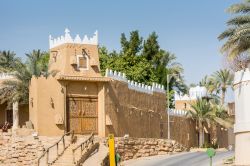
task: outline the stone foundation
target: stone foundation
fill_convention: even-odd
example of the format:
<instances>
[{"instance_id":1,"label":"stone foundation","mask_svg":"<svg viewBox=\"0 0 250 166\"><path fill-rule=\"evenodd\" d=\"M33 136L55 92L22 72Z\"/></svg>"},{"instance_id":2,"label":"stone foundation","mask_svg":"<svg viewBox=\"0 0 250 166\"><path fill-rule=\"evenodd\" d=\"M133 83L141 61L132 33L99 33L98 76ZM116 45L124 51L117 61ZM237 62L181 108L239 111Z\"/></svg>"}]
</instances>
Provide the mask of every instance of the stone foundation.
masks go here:
<instances>
[{"instance_id":1,"label":"stone foundation","mask_svg":"<svg viewBox=\"0 0 250 166\"><path fill-rule=\"evenodd\" d=\"M0 136L0 165L6 165L15 166L28 165L32 166L36 164L36 159L37 161L38 156L40 156L44 150L44 148L41 142L41 141L36 140L32 137L23 137L13 136L10 132L8 133L1 133Z\"/></svg>"},{"instance_id":2,"label":"stone foundation","mask_svg":"<svg viewBox=\"0 0 250 166\"><path fill-rule=\"evenodd\" d=\"M187 151L187 148L186 148L175 141L173 140L160 139L150 138L125 138L117 137L119 138L115 138L116 150L116 152L120 154L122 161L127 160L135 158L151 156L158 155L170 154L180 152Z\"/></svg>"}]
</instances>

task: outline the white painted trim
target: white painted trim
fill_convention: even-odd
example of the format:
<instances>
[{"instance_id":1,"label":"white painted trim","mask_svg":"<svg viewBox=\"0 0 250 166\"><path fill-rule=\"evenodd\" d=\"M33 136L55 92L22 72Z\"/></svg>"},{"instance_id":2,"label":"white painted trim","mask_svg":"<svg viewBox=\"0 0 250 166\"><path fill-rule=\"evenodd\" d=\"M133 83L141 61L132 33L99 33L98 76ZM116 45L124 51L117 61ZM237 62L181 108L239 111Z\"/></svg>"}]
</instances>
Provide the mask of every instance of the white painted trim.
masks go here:
<instances>
[{"instance_id":1,"label":"white painted trim","mask_svg":"<svg viewBox=\"0 0 250 166\"><path fill-rule=\"evenodd\" d=\"M112 79L124 82L128 84L128 88L134 90L145 93L153 94L153 92L164 93L165 93L164 86L157 83L153 83L152 86L151 86L141 83L136 82L132 80L128 80L125 74L126 73L123 73L106 69L106 71L105 76L108 77L112 78Z\"/></svg>"},{"instance_id":2,"label":"white painted trim","mask_svg":"<svg viewBox=\"0 0 250 166\"><path fill-rule=\"evenodd\" d=\"M60 45L63 44L67 43L80 44L99 45L98 44L98 31L95 31L94 35L92 36L94 37L89 37L86 35L85 34L82 40L78 34L77 34L75 38L74 39L71 37L69 29L66 28L65 30L65 34L63 37L63 35L59 37L55 38L53 38L50 34L49 39L49 43L50 49Z\"/></svg>"}]
</instances>

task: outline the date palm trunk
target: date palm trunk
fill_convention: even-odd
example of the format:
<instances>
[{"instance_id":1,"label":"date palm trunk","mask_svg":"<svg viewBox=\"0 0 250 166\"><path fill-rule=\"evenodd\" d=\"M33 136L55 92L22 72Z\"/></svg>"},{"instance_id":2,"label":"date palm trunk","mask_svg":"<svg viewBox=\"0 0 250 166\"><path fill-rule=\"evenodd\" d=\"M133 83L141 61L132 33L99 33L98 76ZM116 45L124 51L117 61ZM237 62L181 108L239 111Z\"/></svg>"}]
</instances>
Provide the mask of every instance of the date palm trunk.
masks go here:
<instances>
[{"instance_id":1,"label":"date palm trunk","mask_svg":"<svg viewBox=\"0 0 250 166\"><path fill-rule=\"evenodd\" d=\"M13 103L13 125L12 129L14 130L18 128L19 126L19 111L18 107L19 103L17 101Z\"/></svg>"},{"instance_id":2,"label":"date palm trunk","mask_svg":"<svg viewBox=\"0 0 250 166\"><path fill-rule=\"evenodd\" d=\"M204 131L203 126L201 121L199 121L199 147L202 147L204 143Z\"/></svg>"},{"instance_id":3,"label":"date palm trunk","mask_svg":"<svg viewBox=\"0 0 250 166\"><path fill-rule=\"evenodd\" d=\"M211 127L211 136L212 144L215 145L216 145L218 140L217 135L217 128L216 124L212 124Z\"/></svg>"},{"instance_id":4,"label":"date palm trunk","mask_svg":"<svg viewBox=\"0 0 250 166\"><path fill-rule=\"evenodd\" d=\"M225 90L223 87L221 95L221 105L224 105L225 99L226 88Z\"/></svg>"}]
</instances>

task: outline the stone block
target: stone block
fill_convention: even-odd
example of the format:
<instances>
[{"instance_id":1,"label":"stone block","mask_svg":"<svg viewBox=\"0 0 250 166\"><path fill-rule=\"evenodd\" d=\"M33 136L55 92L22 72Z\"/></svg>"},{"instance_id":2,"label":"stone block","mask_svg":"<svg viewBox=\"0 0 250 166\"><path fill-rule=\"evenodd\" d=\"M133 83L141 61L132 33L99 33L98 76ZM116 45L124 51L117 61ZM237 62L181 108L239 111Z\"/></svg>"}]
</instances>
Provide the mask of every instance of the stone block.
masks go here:
<instances>
[{"instance_id":1,"label":"stone block","mask_svg":"<svg viewBox=\"0 0 250 166\"><path fill-rule=\"evenodd\" d=\"M149 155L152 156L157 155L159 153L157 151L153 151L152 153L151 151Z\"/></svg>"},{"instance_id":2,"label":"stone block","mask_svg":"<svg viewBox=\"0 0 250 166\"><path fill-rule=\"evenodd\" d=\"M146 145L142 148L145 149L150 149L150 145Z\"/></svg>"},{"instance_id":3,"label":"stone block","mask_svg":"<svg viewBox=\"0 0 250 166\"><path fill-rule=\"evenodd\" d=\"M146 157L150 156L149 153L146 153L142 154L142 157Z\"/></svg>"}]
</instances>

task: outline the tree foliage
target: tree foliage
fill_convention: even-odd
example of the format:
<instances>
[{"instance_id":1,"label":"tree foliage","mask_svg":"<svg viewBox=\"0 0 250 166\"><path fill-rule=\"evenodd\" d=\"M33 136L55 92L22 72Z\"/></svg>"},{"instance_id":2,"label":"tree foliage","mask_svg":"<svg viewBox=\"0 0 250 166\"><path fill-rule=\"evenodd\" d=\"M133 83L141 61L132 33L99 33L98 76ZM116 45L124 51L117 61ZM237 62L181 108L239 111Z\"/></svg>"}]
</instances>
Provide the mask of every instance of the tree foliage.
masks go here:
<instances>
[{"instance_id":1,"label":"tree foliage","mask_svg":"<svg viewBox=\"0 0 250 166\"><path fill-rule=\"evenodd\" d=\"M223 45L221 49L222 52L225 53L230 60L234 59L236 57L240 56L242 53L249 52L250 44L250 1L248 0L244 0L243 2L230 6L227 11L230 13L235 15L234 17L228 20L227 24L228 28L223 32L219 35L218 39L221 40L225 39L226 41Z\"/></svg>"},{"instance_id":2,"label":"tree foliage","mask_svg":"<svg viewBox=\"0 0 250 166\"><path fill-rule=\"evenodd\" d=\"M222 70L219 70L213 73L211 78L212 80L212 81L217 88L217 89L221 94L221 104L224 105L225 99L225 95L228 87L231 87L233 82L233 76L231 72L229 70L225 69L220 69Z\"/></svg>"},{"instance_id":3,"label":"tree foliage","mask_svg":"<svg viewBox=\"0 0 250 166\"><path fill-rule=\"evenodd\" d=\"M206 123L209 128L212 126L213 127L212 130L215 130L214 132L216 133L216 123L226 128L228 128L232 127L233 123L226 111L226 108L222 105L216 102L216 100L198 99L197 101L191 104L191 108L187 113L187 117L191 118L197 121L197 123L199 131L199 144L200 148L203 144L204 142L204 127ZM217 141L217 134L213 135L213 140L216 145Z\"/></svg>"},{"instance_id":4,"label":"tree foliage","mask_svg":"<svg viewBox=\"0 0 250 166\"><path fill-rule=\"evenodd\" d=\"M104 76L105 71L107 68L121 72L125 73L128 79L143 83L150 84L156 82L162 84L166 87L169 82L170 92L174 89L185 92L188 87L184 84L183 73L183 69L181 64L176 61L176 56L173 54L160 48L158 41L158 37L155 32L151 33L145 41L140 35L138 31L130 31L129 41L124 33L121 34L121 40L120 38L121 46L121 52L114 51L110 52L104 47L99 47L100 63L101 71ZM167 80L167 75L170 75L173 74L175 75L169 80Z\"/></svg>"},{"instance_id":5,"label":"tree foliage","mask_svg":"<svg viewBox=\"0 0 250 166\"><path fill-rule=\"evenodd\" d=\"M33 52L26 54L27 58L26 62L22 63L19 59L20 58L16 58L14 53L12 54L13 56L11 62L8 63L10 64L14 64L16 65L9 69L5 72L12 72L10 73L13 77L13 79L10 79L2 82L2 85L0 89L0 103L4 103L7 102L9 107L10 107L12 103L17 102L21 104L26 104L28 103L29 93L29 84L32 77L33 76L39 77L40 75L48 76L49 72L48 71L48 53L44 52L42 52L39 50L33 50Z\"/></svg>"},{"instance_id":6,"label":"tree foliage","mask_svg":"<svg viewBox=\"0 0 250 166\"><path fill-rule=\"evenodd\" d=\"M9 51L0 51L0 72L10 72L14 71L17 65L21 62L20 58L16 57L16 54L15 53L8 50Z\"/></svg>"}]
</instances>

